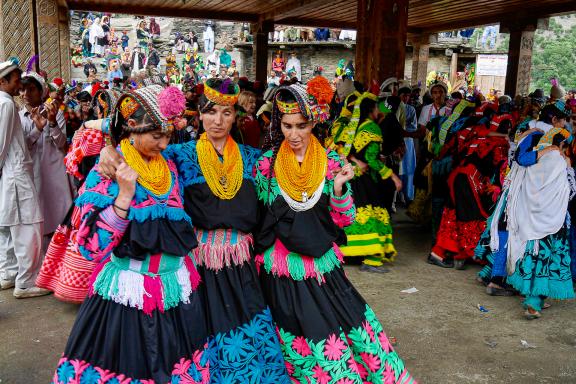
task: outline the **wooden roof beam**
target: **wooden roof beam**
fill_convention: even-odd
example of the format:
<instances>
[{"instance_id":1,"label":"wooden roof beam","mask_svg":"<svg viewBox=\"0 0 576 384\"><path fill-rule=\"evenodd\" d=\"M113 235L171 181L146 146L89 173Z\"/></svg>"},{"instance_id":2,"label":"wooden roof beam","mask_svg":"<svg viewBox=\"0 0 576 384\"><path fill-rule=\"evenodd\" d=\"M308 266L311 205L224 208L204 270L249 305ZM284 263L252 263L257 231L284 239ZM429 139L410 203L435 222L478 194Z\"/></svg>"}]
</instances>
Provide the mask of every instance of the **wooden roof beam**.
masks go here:
<instances>
[{"instance_id":1,"label":"wooden roof beam","mask_svg":"<svg viewBox=\"0 0 576 384\"><path fill-rule=\"evenodd\" d=\"M77 10L101 12L149 16L157 16L178 17L198 19L244 22L257 22L259 18L257 13L242 13L201 10L176 8L158 7L148 7L140 6L128 7L116 5L102 4L93 1L88 3L79 3L75 2L68 5L71 10Z\"/></svg>"},{"instance_id":2,"label":"wooden roof beam","mask_svg":"<svg viewBox=\"0 0 576 384\"><path fill-rule=\"evenodd\" d=\"M576 1L551 5L547 5L542 7L519 10L513 13L504 13L496 15L487 15L479 17L446 22L447 23L438 24L428 28L419 28L422 33L428 34L487 25L500 23L505 25L516 24L526 21L532 23L535 18L546 18L552 16L569 13L576 11Z\"/></svg>"},{"instance_id":3,"label":"wooden roof beam","mask_svg":"<svg viewBox=\"0 0 576 384\"><path fill-rule=\"evenodd\" d=\"M286 18L276 22L274 24L295 26L310 27L320 27L329 28L348 29L355 30L357 27L356 23L342 21L322 19L311 19L305 18L296 17L292 18Z\"/></svg>"},{"instance_id":4,"label":"wooden roof beam","mask_svg":"<svg viewBox=\"0 0 576 384\"><path fill-rule=\"evenodd\" d=\"M287 4L280 5L268 11L261 14L261 18L268 20L279 21L284 18L293 16L295 12L297 13L299 8L312 6L316 5L325 4L327 0L294 0Z\"/></svg>"}]
</instances>

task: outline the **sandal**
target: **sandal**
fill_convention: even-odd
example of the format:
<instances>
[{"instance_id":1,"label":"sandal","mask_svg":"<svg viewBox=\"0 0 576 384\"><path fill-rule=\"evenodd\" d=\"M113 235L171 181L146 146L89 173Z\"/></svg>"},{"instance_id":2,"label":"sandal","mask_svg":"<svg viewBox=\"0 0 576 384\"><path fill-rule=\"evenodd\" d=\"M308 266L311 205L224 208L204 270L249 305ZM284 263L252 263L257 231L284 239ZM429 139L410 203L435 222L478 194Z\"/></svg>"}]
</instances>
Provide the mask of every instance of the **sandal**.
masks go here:
<instances>
[{"instance_id":1,"label":"sandal","mask_svg":"<svg viewBox=\"0 0 576 384\"><path fill-rule=\"evenodd\" d=\"M427 259L427 263L434 265L444 268L453 268L454 266L453 262L451 261L446 261L442 259L440 259L434 256L430 253Z\"/></svg>"},{"instance_id":2,"label":"sandal","mask_svg":"<svg viewBox=\"0 0 576 384\"><path fill-rule=\"evenodd\" d=\"M537 319L541 317L541 313L538 311L530 307L528 307L525 312L525 318L528 320L532 320Z\"/></svg>"},{"instance_id":3,"label":"sandal","mask_svg":"<svg viewBox=\"0 0 576 384\"><path fill-rule=\"evenodd\" d=\"M511 290L505 288L499 287L487 286L486 288L486 292L488 295L495 296L514 296L515 292Z\"/></svg>"}]
</instances>

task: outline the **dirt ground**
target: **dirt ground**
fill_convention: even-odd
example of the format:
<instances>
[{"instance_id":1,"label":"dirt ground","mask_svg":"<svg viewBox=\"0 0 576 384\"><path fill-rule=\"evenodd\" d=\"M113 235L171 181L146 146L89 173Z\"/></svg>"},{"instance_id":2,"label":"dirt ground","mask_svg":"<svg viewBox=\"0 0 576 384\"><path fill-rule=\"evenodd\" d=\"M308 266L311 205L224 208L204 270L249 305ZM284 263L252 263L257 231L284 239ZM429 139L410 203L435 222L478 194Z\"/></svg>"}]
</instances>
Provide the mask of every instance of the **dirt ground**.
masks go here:
<instances>
[{"instance_id":1,"label":"dirt ground","mask_svg":"<svg viewBox=\"0 0 576 384\"><path fill-rule=\"evenodd\" d=\"M427 232L407 222L405 217L395 216L395 242L400 255L388 274L378 275L361 273L355 265L345 267L351 280L374 309L389 336L397 339L396 347L414 377L421 383L576 383L576 302L550 302L554 305L545 311L542 318L529 322L523 319L519 297L499 298L487 296L475 279L479 267L473 266L464 271L442 269L426 264L425 258L430 246ZM1 291L0 296L0 384L48 384L64 347L77 310L76 306L59 302L53 296L16 301L9 291ZM411 287L417 288L418 292L410 294L400 292ZM483 313L477 307L479 303L490 312ZM527 342L529 346L523 346L521 340Z\"/></svg>"}]
</instances>

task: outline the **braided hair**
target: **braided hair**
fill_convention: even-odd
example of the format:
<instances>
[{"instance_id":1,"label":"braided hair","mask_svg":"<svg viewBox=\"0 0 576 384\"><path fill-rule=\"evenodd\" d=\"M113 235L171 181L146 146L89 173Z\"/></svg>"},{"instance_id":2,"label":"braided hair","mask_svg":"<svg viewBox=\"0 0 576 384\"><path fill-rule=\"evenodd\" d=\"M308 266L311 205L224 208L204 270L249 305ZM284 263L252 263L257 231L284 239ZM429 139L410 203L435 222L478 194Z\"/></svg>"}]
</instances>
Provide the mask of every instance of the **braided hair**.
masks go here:
<instances>
[{"instance_id":1,"label":"braided hair","mask_svg":"<svg viewBox=\"0 0 576 384\"><path fill-rule=\"evenodd\" d=\"M124 116L118 111L113 115L113 119L111 125L111 133L115 143L120 143L121 140L128 137L131 132L128 124L128 120L132 119L136 121L137 125L148 126L156 125L152 118L149 115L144 108L140 105L136 111L128 118L124 118Z\"/></svg>"},{"instance_id":2,"label":"braided hair","mask_svg":"<svg viewBox=\"0 0 576 384\"><path fill-rule=\"evenodd\" d=\"M281 121L284 114L278 107L276 100L286 103L297 103L303 116L308 120L312 119L308 102L308 97L303 86L299 86L299 84L288 86L282 86L277 89L273 98L274 101L272 111L271 127L269 134L265 139L263 147L263 153L269 150L273 151L270 163L270 171L268 174L268 188L267 186L268 200L270 195L272 175L279 149L285 137L281 129ZM319 133L318 128L319 124L315 124L311 133L318 138Z\"/></svg>"}]
</instances>

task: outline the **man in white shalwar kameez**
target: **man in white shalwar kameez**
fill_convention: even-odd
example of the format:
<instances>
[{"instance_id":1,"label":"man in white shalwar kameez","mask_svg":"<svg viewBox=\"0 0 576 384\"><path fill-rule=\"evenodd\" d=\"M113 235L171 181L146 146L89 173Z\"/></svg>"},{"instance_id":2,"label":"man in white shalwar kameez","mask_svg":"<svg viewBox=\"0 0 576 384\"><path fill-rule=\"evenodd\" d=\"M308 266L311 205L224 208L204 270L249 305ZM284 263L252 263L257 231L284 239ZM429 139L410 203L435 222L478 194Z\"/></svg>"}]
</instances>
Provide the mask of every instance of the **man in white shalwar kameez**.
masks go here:
<instances>
[{"instance_id":1,"label":"man in white shalwar kameez","mask_svg":"<svg viewBox=\"0 0 576 384\"><path fill-rule=\"evenodd\" d=\"M43 251L45 252L53 234L58 226L62 223L73 202L73 189L70 184L64 163L67 143L66 132L66 124L63 112L56 103L52 102L46 106L48 112L45 118L36 113L36 109L42 104L48 93L48 87L43 78L35 72L27 72L22 75L23 90L21 94L25 105L19 112L28 147L34 163L34 181L39 197L39 204L44 216L43 231Z\"/></svg>"},{"instance_id":2,"label":"man in white shalwar kameez","mask_svg":"<svg viewBox=\"0 0 576 384\"><path fill-rule=\"evenodd\" d=\"M292 51L291 56L286 65L286 71L289 72L290 70L294 70L296 72L296 76L299 82L300 81L302 80L301 71L301 63L299 59L298 60L297 55L294 51L293 53Z\"/></svg>"},{"instance_id":3,"label":"man in white shalwar kameez","mask_svg":"<svg viewBox=\"0 0 576 384\"><path fill-rule=\"evenodd\" d=\"M28 150L17 107L14 102L13 97L18 95L21 87L21 71L15 61L0 62L0 168L2 173L0 177L0 288L7 289L15 286L13 295L17 298L34 297L48 294L51 292L35 286L35 280L42 263L41 245L43 216L39 206L38 197L33 178L33 162Z\"/></svg>"}]
</instances>

